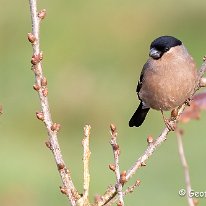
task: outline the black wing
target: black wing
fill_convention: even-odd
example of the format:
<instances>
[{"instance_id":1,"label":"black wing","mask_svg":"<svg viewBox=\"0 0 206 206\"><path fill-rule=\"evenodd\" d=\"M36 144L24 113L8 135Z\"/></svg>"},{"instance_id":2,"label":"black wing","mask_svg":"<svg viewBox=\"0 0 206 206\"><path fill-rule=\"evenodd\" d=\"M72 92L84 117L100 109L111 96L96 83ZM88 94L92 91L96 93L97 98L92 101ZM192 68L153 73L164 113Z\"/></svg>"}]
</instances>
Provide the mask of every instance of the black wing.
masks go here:
<instances>
[{"instance_id":1,"label":"black wing","mask_svg":"<svg viewBox=\"0 0 206 206\"><path fill-rule=\"evenodd\" d=\"M136 91L138 94L142 86L143 76L143 74L141 72L140 78L137 85Z\"/></svg>"},{"instance_id":2,"label":"black wing","mask_svg":"<svg viewBox=\"0 0 206 206\"><path fill-rule=\"evenodd\" d=\"M143 67L142 72L141 70L140 78L138 82L136 90L137 94L140 92L144 79L144 74L147 67L148 69L149 63L149 61L147 61Z\"/></svg>"}]
</instances>

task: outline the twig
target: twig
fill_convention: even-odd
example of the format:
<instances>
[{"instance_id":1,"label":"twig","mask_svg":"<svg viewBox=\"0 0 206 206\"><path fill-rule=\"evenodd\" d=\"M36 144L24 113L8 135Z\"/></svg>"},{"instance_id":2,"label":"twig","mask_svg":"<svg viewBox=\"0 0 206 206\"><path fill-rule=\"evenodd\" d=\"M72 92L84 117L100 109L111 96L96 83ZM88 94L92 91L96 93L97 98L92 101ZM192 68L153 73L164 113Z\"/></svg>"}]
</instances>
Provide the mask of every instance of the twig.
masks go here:
<instances>
[{"instance_id":1,"label":"twig","mask_svg":"<svg viewBox=\"0 0 206 206\"><path fill-rule=\"evenodd\" d=\"M30 9L32 24L32 33L28 33L28 40L32 43L33 53L32 59L31 61L32 65L32 69L35 75L35 84L33 87L38 93L42 110L42 111L36 113L37 118L43 121L46 127L49 139L49 140L46 144L52 151L54 156L57 167L63 183L63 187L61 187L61 192L65 194L68 198L72 206L74 206L76 201L80 198L80 196L77 191L72 181L69 169L67 169L63 160L62 156L57 137L57 133L60 128L60 125L52 122L49 106L47 95L48 95L47 81L43 74L41 62L43 58L43 54L40 51L40 38L39 33L40 29L40 24L41 20L45 18L46 10L44 9L37 13L37 7L36 0L29 0L30 5Z\"/></svg>"},{"instance_id":2,"label":"twig","mask_svg":"<svg viewBox=\"0 0 206 206\"><path fill-rule=\"evenodd\" d=\"M159 137L156 140L152 141L154 140L150 137L147 138L148 146L143 155L137 159L137 160L133 166L127 171L127 175L126 177L127 181L131 178L142 165L143 164L145 164L146 160L148 160L151 155L152 157L152 155L157 148L167 139L167 136L170 131L167 127L162 131L162 132ZM186 106L186 104L184 104L179 108L178 113L175 119L170 120L173 124L177 122L179 117L183 112Z\"/></svg>"},{"instance_id":3,"label":"twig","mask_svg":"<svg viewBox=\"0 0 206 206\"><path fill-rule=\"evenodd\" d=\"M137 160L131 168L127 171L126 176L126 182L132 177L141 166L145 165L146 160L148 160L152 155L157 148L166 140L167 136L170 131L167 127L162 131L162 132L159 137L155 140L154 141L152 137L148 137L147 139L148 145L145 151ZM103 201L101 205L105 205L106 206L110 205L109 202L112 201L113 203L112 199L115 198L116 194L116 191L113 191L111 194L111 196L106 198L103 195L104 203ZM178 111L177 119L180 116L186 106L187 105L183 104ZM178 120L170 120L175 122Z\"/></svg>"},{"instance_id":4,"label":"twig","mask_svg":"<svg viewBox=\"0 0 206 206\"><path fill-rule=\"evenodd\" d=\"M86 125L84 128L84 138L82 142L83 147L84 149L83 156L84 172L84 179L83 190L84 188L83 197L83 201L84 203L88 203L89 186L90 181L89 164L89 160L91 152L90 151L89 146L89 142L91 126L90 125Z\"/></svg>"},{"instance_id":5,"label":"twig","mask_svg":"<svg viewBox=\"0 0 206 206\"><path fill-rule=\"evenodd\" d=\"M186 159L183 145L182 138L182 133L179 128L178 130L177 128L176 132L178 147L179 155L183 169L184 169L185 182L186 186L186 192L187 190L186 194L188 203L189 206L194 206L194 204L193 200L189 195L191 191L191 183L190 179L189 170L188 164Z\"/></svg>"},{"instance_id":6,"label":"twig","mask_svg":"<svg viewBox=\"0 0 206 206\"><path fill-rule=\"evenodd\" d=\"M131 186L126 189L123 193L123 197L130 193L132 193L135 189L136 187L140 185L140 181L138 178L135 183ZM114 204L119 198L120 197L116 197L116 196L112 199L106 204L103 206L110 206Z\"/></svg>"},{"instance_id":7,"label":"twig","mask_svg":"<svg viewBox=\"0 0 206 206\"><path fill-rule=\"evenodd\" d=\"M131 186L127 188L123 194L124 196L130 193L132 193L137 186L141 186L140 185L141 182L138 178L135 183Z\"/></svg>"},{"instance_id":8,"label":"twig","mask_svg":"<svg viewBox=\"0 0 206 206\"><path fill-rule=\"evenodd\" d=\"M204 56L203 59L203 63L200 68L198 72L198 78L196 87L193 94L194 96L194 94L198 89L199 91L199 89L201 86L201 77L202 79L206 71L206 56Z\"/></svg>"},{"instance_id":9,"label":"twig","mask_svg":"<svg viewBox=\"0 0 206 206\"><path fill-rule=\"evenodd\" d=\"M95 198L95 203L91 205L94 206L100 206L104 205L106 206L107 202L109 205L110 199L111 201L113 200L112 197L114 197L114 193L116 196L117 192L116 194L116 188L114 186L110 185L110 187L109 185L105 193L103 194L105 195L100 196L102 195L96 195Z\"/></svg>"},{"instance_id":10,"label":"twig","mask_svg":"<svg viewBox=\"0 0 206 206\"><path fill-rule=\"evenodd\" d=\"M116 177L116 188L119 198L119 205L124 206L124 202L123 197L122 187L125 181L126 171L124 172L120 175L119 160L120 151L119 146L117 143L117 131L115 125L111 124L110 126L111 132L111 139L110 143L112 147L113 151L114 159L114 170Z\"/></svg>"}]
</instances>

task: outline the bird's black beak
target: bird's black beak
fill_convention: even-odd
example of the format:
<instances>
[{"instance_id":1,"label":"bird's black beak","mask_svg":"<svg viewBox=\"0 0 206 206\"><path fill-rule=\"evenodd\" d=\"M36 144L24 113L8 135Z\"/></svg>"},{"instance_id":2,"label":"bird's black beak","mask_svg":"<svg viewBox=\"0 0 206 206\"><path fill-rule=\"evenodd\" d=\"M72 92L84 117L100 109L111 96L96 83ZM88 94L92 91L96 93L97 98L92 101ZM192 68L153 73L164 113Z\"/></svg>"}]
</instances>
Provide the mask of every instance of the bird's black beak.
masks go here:
<instances>
[{"instance_id":1,"label":"bird's black beak","mask_svg":"<svg viewBox=\"0 0 206 206\"><path fill-rule=\"evenodd\" d=\"M154 48L151 48L149 53L150 54L148 55L154 59L159 59L162 55L162 53Z\"/></svg>"}]
</instances>

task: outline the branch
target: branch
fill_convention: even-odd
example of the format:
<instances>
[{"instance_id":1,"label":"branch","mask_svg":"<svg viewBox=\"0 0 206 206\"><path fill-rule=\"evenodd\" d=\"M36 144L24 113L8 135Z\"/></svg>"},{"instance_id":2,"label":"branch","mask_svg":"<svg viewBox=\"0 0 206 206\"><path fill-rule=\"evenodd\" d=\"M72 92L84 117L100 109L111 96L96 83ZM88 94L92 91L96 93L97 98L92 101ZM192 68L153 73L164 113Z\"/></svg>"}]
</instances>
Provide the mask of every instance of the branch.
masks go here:
<instances>
[{"instance_id":1,"label":"branch","mask_svg":"<svg viewBox=\"0 0 206 206\"><path fill-rule=\"evenodd\" d=\"M127 195L128 194L132 193L135 189L136 187L140 185L141 182L138 178L135 183L131 186L126 189L122 194L123 194L123 197ZM117 203L117 201L119 197L116 197L116 196L112 199L106 204L103 206L110 206L114 204L116 201Z\"/></svg>"},{"instance_id":2,"label":"branch","mask_svg":"<svg viewBox=\"0 0 206 206\"><path fill-rule=\"evenodd\" d=\"M110 143L112 147L114 156L114 170L116 177L116 186L117 193L119 197L119 201L118 205L120 206L124 206L124 204L122 188L125 181L126 173L126 171L125 171L120 174L119 162L119 158L120 152L119 145L117 143L117 132L116 127L112 124L110 125L111 135L111 139Z\"/></svg>"},{"instance_id":3,"label":"branch","mask_svg":"<svg viewBox=\"0 0 206 206\"><path fill-rule=\"evenodd\" d=\"M124 196L130 193L132 193L137 186L141 186L140 185L141 182L138 178L135 183L131 186L127 188L123 194Z\"/></svg>"},{"instance_id":4,"label":"branch","mask_svg":"<svg viewBox=\"0 0 206 206\"><path fill-rule=\"evenodd\" d=\"M203 80L204 84L205 82L205 78L203 78L204 75L206 71L206 56L204 56L203 59L203 63L198 72L198 78L197 82L196 87L192 96L193 96L196 91L200 89L200 87L205 87L205 84L201 85L203 84L201 84Z\"/></svg>"},{"instance_id":5,"label":"branch","mask_svg":"<svg viewBox=\"0 0 206 206\"><path fill-rule=\"evenodd\" d=\"M162 132L159 137L155 140L150 136L147 138L148 146L143 155L137 159L137 160L133 166L127 171L127 175L126 177L127 181L134 175L139 168L145 164L146 160L148 160L150 156L151 157L154 152L167 138L168 133L172 131L170 130L166 127ZM179 109L177 114L176 115L175 119L171 118L169 123L171 124L175 124L178 120L180 116L183 112L186 106L186 104L183 104Z\"/></svg>"},{"instance_id":6,"label":"branch","mask_svg":"<svg viewBox=\"0 0 206 206\"><path fill-rule=\"evenodd\" d=\"M188 204L189 206L193 206L195 205L192 198L190 197L189 196L189 195L191 191L191 183L190 179L189 170L187 162L185 155L184 150L182 139L182 131L181 131L178 129L177 128L176 133L178 146L179 156L181 161L182 167L183 165L185 179L186 187L186 193Z\"/></svg>"},{"instance_id":7,"label":"branch","mask_svg":"<svg viewBox=\"0 0 206 206\"><path fill-rule=\"evenodd\" d=\"M68 198L72 206L74 206L76 201L80 198L80 196L77 191L72 181L70 172L68 168L66 168L61 152L57 137L57 134L60 128L60 125L56 123L53 123L51 116L47 95L48 95L47 81L43 73L42 63L43 55L40 51L40 38L39 34L40 28L40 22L44 19L46 14L46 10L44 9L39 12L37 10L36 0L29 0L30 5L30 9L32 24L32 33L28 33L28 40L32 43L33 53L31 61L32 65L32 69L35 75L35 84L33 87L38 93L40 101L42 111L36 113L37 118L43 121L46 127L49 139L46 143L47 147L51 149L53 153L58 170L62 180L63 185L64 186L60 188L62 193L64 193Z\"/></svg>"},{"instance_id":8,"label":"branch","mask_svg":"<svg viewBox=\"0 0 206 206\"><path fill-rule=\"evenodd\" d=\"M84 172L84 182L83 187L84 191L83 196L83 202L88 204L89 185L90 181L89 166L89 160L91 152L90 153L89 146L89 142L91 126L90 125L86 125L84 128L84 138L82 142L82 143L84 150L83 156Z\"/></svg>"}]
</instances>

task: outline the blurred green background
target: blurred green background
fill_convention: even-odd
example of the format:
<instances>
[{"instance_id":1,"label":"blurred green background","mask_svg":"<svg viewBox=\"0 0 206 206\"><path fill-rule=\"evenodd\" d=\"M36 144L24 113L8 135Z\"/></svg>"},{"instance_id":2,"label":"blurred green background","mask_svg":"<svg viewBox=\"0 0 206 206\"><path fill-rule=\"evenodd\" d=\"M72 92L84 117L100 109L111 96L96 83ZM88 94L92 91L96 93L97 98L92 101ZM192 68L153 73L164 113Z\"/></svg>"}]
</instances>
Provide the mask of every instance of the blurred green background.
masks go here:
<instances>
[{"instance_id":1,"label":"blurred green background","mask_svg":"<svg viewBox=\"0 0 206 206\"><path fill-rule=\"evenodd\" d=\"M121 149L120 166L122 170L128 169L142 153L146 147L146 136L151 135L156 137L161 131L164 126L160 112L151 111L143 126L138 128L128 128L128 121L138 105L135 90L140 71L148 56L148 49L151 41L161 35L174 35L183 41L199 66L206 51L206 0L191 1L179 0L158 1L148 0L106 0L102 1L92 0L87 1L79 0L63 0L55 1L43 0L38 2L40 9L47 8L47 18L41 23L41 48L44 53L43 65L45 74L48 80L49 99L53 120L60 123L62 128L59 134L59 140L65 161L71 170L76 187L82 192L82 146L83 128L85 124L91 124L92 128L91 139L91 179L90 196L92 201L94 195L103 193L108 185L115 182L114 174L108 169L108 165L113 162L113 157L110 144L109 123L116 123L118 130L118 139ZM0 0L0 51L1 59L0 102L3 106L5 112L0 118L0 160L1 164L0 175L0 206L20 206L68 205L67 199L58 191L61 183L51 152L43 145L47 138L47 134L42 123L36 119L35 112L40 110L38 96L32 88L34 80L30 62L32 51L31 45L27 42L27 33L31 31L31 24L28 1L12 1ZM187 205L186 199L179 197L178 192L181 188L185 188L183 172L178 155L176 139L175 134L170 134L167 141L159 148L148 162L147 167L140 169L130 183L134 183L137 178L141 179L141 186L132 194L127 196L125 200L126 205L169 205ZM192 187L197 191L206 191L206 168L205 163L206 153L205 149L206 141L204 133L205 129L206 115L202 113L201 120L190 122L186 125L181 125L185 131L184 144L191 175ZM206 198L202 198L199 203L205 203Z\"/></svg>"}]
</instances>

